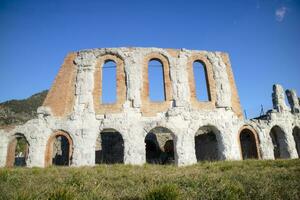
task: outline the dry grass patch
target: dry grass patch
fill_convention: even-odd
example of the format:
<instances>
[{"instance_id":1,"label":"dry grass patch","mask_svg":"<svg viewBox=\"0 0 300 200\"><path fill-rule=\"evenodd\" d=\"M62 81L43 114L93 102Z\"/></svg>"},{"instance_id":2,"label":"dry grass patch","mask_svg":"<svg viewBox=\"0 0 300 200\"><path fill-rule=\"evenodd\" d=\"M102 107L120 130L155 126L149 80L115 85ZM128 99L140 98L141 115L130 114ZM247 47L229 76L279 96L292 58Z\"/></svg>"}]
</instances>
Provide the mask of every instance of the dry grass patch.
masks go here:
<instances>
[{"instance_id":1,"label":"dry grass patch","mask_svg":"<svg viewBox=\"0 0 300 200\"><path fill-rule=\"evenodd\" d=\"M191 166L183 167L148 165L141 166L119 165L101 165L94 167L82 167L78 168L68 167L52 167L44 169L38 168L14 168L10 169L4 168L0 169L0 199L100 199L200 199L300 199L300 160L292 160L260 161L253 160L241 161L206 162Z\"/></svg>"}]
</instances>

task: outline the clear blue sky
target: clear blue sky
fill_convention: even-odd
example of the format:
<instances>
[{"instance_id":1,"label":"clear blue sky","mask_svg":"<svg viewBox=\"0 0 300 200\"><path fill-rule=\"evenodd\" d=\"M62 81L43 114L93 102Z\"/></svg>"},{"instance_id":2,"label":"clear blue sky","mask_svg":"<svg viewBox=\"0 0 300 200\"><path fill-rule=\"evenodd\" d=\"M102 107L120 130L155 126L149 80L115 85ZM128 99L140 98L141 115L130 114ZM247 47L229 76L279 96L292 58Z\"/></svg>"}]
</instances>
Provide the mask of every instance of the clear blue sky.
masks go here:
<instances>
[{"instance_id":1,"label":"clear blue sky","mask_svg":"<svg viewBox=\"0 0 300 200\"><path fill-rule=\"evenodd\" d=\"M103 1L73 1L51 0L47 1L17 0L0 0L0 102L11 99L20 99L50 87L66 54L71 51L90 48L131 46L173 48L182 48L215 51L225 51L229 53L242 105L247 111L249 116L259 115L260 104L264 105L266 109L271 107L272 83L280 83L286 88L295 88L300 96L300 0L254 0L232 1L210 0L204 1L174 0L128 1L124 0L116 1L109 0Z\"/></svg>"}]
</instances>

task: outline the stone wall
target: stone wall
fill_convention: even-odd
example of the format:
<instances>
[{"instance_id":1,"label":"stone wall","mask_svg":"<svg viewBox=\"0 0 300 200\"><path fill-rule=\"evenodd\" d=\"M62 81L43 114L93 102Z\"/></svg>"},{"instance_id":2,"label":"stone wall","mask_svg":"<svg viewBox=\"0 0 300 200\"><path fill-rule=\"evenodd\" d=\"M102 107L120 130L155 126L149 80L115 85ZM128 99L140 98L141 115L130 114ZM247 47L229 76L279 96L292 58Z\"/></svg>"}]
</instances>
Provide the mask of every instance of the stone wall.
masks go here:
<instances>
[{"instance_id":1,"label":"stone wall","mask_svg":"<svg viewBox=\"0 0 300 200\"><path fill-rule=\"evenodd\" d=\"M183 49L179 50L154 48L107 48L99 49L84 50L68 55L42 107L38 109L38 118L29 121L23 125L8 129L0 129L0 165L5 167L9 156L10 142L19 134L24 134L29 144L29 152L26 164L30 167L37 166L41 167L48 166L53 156L53 145L50 139L60 134L70 139L70 166L93 166L96 162L96 151L102 150L98 144L100 133L109 131L121 133L123 141L123 148L113 148L108 151L123 149L122 161L126 164L135 164L140 165L146 163L146 148L145 137L154 130L166 130L174 146L174 161L177 166L189 165L197 162L196 149L201 151L201 156L205 158L206 151L213 150L219 160L238 160L243 159L240 139L240 132L246 127L253 132L259 159L274 159L273 146L270 131L275 125L280 127L284 133L284 139L287 143L287 151L291 158L298 158L296 144L293 135L293 128L296 126L300 127L299 102L295 91L287 92L292 109L286 106L283 100L284 94L281 86L275 85L273 95L274 110L270 111L265 118L260 118L247 121L243 119L238 94L228 56L226 53L189 50ZM114 60L117 65L117 103L108 105L101 103L101 67L107 59ZM165 96L165 101L159 103L149 101L149 84L147 76L148 61L152 59L158 59L163 63ZM207 102L200 102L195 99L195 90L192 66L194 61L201 61L205 65L207 73L207 82L211 99ZM215 135L216 142L206 148L196 147L202 142L195 142L196 135L200 134L201 127L209 127Z\"/></svg>"}]
</instances>

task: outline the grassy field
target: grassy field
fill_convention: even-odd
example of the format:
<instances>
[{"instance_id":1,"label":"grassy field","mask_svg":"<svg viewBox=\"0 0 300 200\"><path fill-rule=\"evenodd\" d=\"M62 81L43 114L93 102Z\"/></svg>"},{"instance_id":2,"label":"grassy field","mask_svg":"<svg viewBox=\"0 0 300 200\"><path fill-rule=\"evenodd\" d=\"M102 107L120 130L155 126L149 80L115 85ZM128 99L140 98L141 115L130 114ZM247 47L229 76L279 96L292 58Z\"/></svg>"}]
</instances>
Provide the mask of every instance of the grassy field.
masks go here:
<instances>
[{"instance_id":1,"label":"grassy field","mask_svg":"<svg viewBox=\"0 0 300 200\"><path fill-rule=\"evenodd\" d=\"M141 166L119 165L102 165L95 167L83 167L79 168L67 167L53 167L45 169L37 168L16 168L10 169L4 168L0 169L0 199L84 199L265 199L290 199L295 200L300 199L300 159L296 160L256 161L255 160L241 161L209 162L200 163L192 166L184 167L148 165Z\"/></svg>"}]
</instances>

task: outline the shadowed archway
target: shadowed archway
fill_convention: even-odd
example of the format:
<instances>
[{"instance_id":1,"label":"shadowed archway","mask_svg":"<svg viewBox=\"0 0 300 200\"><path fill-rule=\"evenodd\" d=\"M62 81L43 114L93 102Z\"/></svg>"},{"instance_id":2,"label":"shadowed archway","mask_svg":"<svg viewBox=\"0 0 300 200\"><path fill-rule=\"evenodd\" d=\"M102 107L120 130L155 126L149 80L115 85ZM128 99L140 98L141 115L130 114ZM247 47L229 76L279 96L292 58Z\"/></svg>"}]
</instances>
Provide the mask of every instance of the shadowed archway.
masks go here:
<instances>
[{"instance_id":1,"label":"shadowed archway","mask_svg":"<svg viewBox=\"0 0 300 200\"><path fill-rule=\"evenodd\" d=\"M45 164L45 166L57 165L58 166L68 166L70 165L72 161L73 145L73 141L69 134L65 132L60 130L53 133L48 140L46 147Z\"/></svg>"},{"instance_id":2,"label":"shadowed archway","mask_svg":"<svg viewBox=\"0 0 300 200\"><path fill-rule=\"evenodd\" d=\"M124 163L124 141L122 135L117 131L113 129L104 129L99 135L96 142L95 159L95 163L98 164L103 164L101 163L109 164Z\"/></svg>"},{"instance_id":3,"label":"shadowed archway","mask_svg":"<svg viewBox=\"0 0 300 200\"><path fill-rule=\"evenodd\" d=\"M274 126L271 130L270 132L270 136L272 140L274 157L275 159L282 158L290 158L290 154L288 150L288 146L285 134L283 130L278 126Z\"/></svg>"},{"instance_id":4,"label":"shadowed archway","mask_svg":"<svg viewBox=\"0 0 300 200\"><path fill-rule=\"evenodd\" d=\"M300 157L300 128L296 126L293 130L293 136L295 143L298 156L299 159Z\"/></svg>"},{"instance_id":5,"label":"shadowed archway","mask_svg":"<svg viewBox=\"0 0 300 200\"><path fill-rule=\"evenodd\" d=\"M260 158L259 153L258 144L258 140L256 132L250 127L244 127L240 130L239 135L239 139L242 157L244 160L247 159L256 159Z\"/></svg>"},{"instance_id":6,"label":"shadowed archway","mask_svg":"<svg viewBox=\"0 0 300 200\"><path fill-rule=\"evenodd\" d=\"M29 152L29 144L26 138L23 134L19 133L16 133L13 137L8 146L8 148L6 164L7 167L12 167L14 166L23 167L27 165L27 161Z\"/></svg>"},{"instance_id":7,"label":"shadowed archway","mask_svg":"<svg viewBox=\"0 0 300 200\"><path fill-rule=\"evenodd\" d=\"M148 163L155 164L159 164L163 165L167 164L171 164L175 163L175 157L174 140L175 136L174 135L169 129L162 127L157 127L155 128L154 128L147 134L145 138L146 158L146 162Z\"/></svg>"},{"instance_id":8,"label":"shadowed archway","mask_svg":"<svg viewBox=\"0 0 300 200\"><path fill-rule=\"evenodd\" d=\"M220 142L216 135L221 133L214 127L212 126L201 126L203 127L199 128L195 135L195 149L196 157L198 162L207 160L208 161L218 160L220 159L219 150L219 142Z\"/></svg>"}]
</instances>

